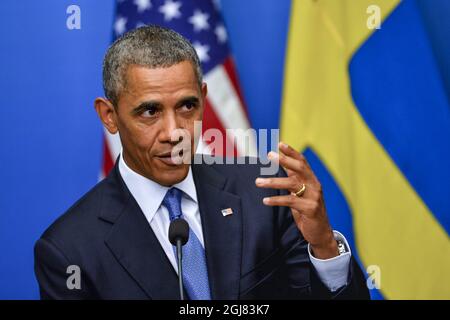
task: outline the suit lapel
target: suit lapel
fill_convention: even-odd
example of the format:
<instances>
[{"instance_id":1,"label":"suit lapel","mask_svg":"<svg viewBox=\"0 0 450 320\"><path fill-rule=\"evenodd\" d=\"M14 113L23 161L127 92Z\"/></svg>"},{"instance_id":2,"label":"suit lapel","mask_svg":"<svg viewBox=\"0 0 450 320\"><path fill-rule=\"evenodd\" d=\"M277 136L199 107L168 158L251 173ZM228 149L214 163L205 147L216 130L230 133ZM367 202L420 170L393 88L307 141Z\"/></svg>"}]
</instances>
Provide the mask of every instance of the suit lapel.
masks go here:
<instances>
[{"instance_id":1,"label":"suit lapel","mask_svg":"<svg viewBox=\"0 0 450 320\"><path fill-rule=\"evenodd\" d=\"M204 165L192 165L202 223L209 279L212 297L214 299L238 299L239 295L239 285L241 269L242 241L242 224L241 199L237 196L227 191L227 180L210 166ZM233 214L227 216L223 216L222 209L232 208Z\"/></svg>"},{"instance_id":2,"label":"suit lapel","mask_svg":"<svg viewBox=\"0 0 450 320\"><path fill-rule=\"evenodd\" d=\"M102 202L103 206L100 218L114 224L108 236L105 240L106 245L112 252L121 265L122 265L151 299L179 299L178 281L177 275L149 224L134 198L130 194L119 173L117 164L106 182L112 185L111 191Z\"/></svg>"}]
</instances>

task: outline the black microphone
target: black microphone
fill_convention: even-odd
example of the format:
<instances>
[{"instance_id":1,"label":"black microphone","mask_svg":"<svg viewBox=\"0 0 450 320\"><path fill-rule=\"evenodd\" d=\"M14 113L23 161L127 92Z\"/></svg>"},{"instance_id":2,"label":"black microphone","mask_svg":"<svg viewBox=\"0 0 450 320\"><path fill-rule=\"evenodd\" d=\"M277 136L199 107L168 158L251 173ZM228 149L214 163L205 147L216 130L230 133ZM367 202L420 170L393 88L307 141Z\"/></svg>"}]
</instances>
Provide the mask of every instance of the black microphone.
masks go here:
<instances>
[{"instance_id":1,"label":"black microphone","mask_svg":"<svg viewBox=\"0 0 450 320\"><path fill-rule=\"evenodd\" d=\"M180 296L181 300L184 300L183 280L182 273L182 246L186 244L189 238L189 225L183 218L178 218L171 221L169 228L169 240L172 244L176 246L177 255L178 261L178 268L179 284Z\"/></svg>"}]
</instances>

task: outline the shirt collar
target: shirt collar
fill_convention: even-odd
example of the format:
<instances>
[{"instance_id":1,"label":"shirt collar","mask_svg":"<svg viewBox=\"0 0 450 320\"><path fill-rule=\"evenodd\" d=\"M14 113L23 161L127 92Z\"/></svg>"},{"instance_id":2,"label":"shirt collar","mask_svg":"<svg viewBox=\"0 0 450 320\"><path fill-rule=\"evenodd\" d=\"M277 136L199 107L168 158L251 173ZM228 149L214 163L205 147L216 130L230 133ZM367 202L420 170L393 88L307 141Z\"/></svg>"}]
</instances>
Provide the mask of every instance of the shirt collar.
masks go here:
<instances>
[{"instance_id":1,"label":"shirt collar","mask_svg":"<svg viewBox=\"0 0 450 320\"><path fill-rule=\"evenodd\" d=\"M163 186L154 181L147 178L133 171L125 162L121 153L119 157L119 171L125 183L145 215L150 223L151 222L160 206L166 194L170 187ZM183 198L187 196L193 201L197 203L197 195L192 173L192 168L190 167L186 178L173 186L183 191Z\"/></svg>"}]
</instances>

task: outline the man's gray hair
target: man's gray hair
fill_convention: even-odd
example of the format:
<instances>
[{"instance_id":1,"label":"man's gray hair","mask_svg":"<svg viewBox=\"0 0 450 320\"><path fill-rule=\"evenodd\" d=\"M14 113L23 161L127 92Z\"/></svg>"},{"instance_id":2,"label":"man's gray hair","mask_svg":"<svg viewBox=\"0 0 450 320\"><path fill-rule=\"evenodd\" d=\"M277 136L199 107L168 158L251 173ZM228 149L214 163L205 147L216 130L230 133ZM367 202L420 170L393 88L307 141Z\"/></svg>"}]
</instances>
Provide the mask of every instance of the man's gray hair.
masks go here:
<instances>
[{"instance_id":1,"label":"man's gray hair","mask_svg":"<svg viewBox=\"0 0 450 320\"><path fill-rule=\"evenodd\" d=\"M169 67L183 61L191 61L200 87L202 80L202 73L199 59L195 50L189 41L175 31L154 25L149 25L138 28L126 33L115 41L109 48L105 56L103 64L103 84L105 95L112 103L116 108L119 98L119 96L126 86L126 71L130 65L136 65L145 66L150 68Z\"/></svg>"}]
</instances>

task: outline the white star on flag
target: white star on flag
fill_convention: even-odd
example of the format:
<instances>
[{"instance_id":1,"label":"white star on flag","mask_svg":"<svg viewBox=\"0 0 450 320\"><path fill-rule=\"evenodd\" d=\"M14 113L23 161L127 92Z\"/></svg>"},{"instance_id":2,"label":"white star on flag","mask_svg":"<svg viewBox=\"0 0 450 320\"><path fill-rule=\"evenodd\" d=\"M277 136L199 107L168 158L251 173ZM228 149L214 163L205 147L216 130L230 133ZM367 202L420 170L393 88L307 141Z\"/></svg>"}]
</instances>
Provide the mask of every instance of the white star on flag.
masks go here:
<instances>
[{"instance_id":1,"label":"white star on flag","mask_svg":"<svg viewBox=\"0 0 450 320\"><path fill-rule=\"evenodd\" d=\"M180 10L181 4L182 6L181 2L175 2L171 0L166 0L168 1L165 1L164 5L160 6L159 11L160 12L165 15L164 16L164 20L166 21L170 21L174 18L179 18L181 15Z\"/></svg>"},{"instance_id":2,"label":"white star on flag","mask_svg":"<svg viewBox=\"0 0 450 320\"><path fill-rule=\"evenodd\" d=\"M152 5L150 0L134 0L134 4L138 7L138 12L140 13L145 11L146 10L150 9Z\"/></svg>"},{"instance_id":3,"label":"white star on flag","mask_svg":"<svg viewBox=\"0 0 450 320\"><path fill-rule=\"evenodd\" d=\"M192 25L193 23L194 31L198 32L202 30L206 30L209 29L208 18L209 18L209 14L205 13L203 13L199 10L195 10L194 14L188 20Z\"/></svg>"},{"instance_id":4,"label":"white star on flag","mask_svg":"<svg viewBox=\"0 0 450 320\"><path fill-rule=\"evenodd\" d=\"M126 27L127 19L123 17L118 17L115 22L114 28L117 35L120 35L124 33L126 29Z\"/></svg>"},{"instance_id":5,"label":"white star on flag","mask_svg":"<svg viewBox=\"0 0 450 320\"><path fill-rule=\"evenodd\" d=\"M227 35L225 27L221 24L218 24L215 29L215 33L219 42L221 43L225 43L227 40Z\"/></svg>"},{"instance_id":6,"label":"white star on flag","mask_svg":"<svg viewBox=\"0 0 450 320\"><path fill-rule=\"evenodd\" d=\"M207 45L203 45L199 42L195 42L193 45L193 46L196 51L199 58L200 62L204 62L209 60L209 54L208 56L209 46Z\"/></svg>"}]
</instances>

